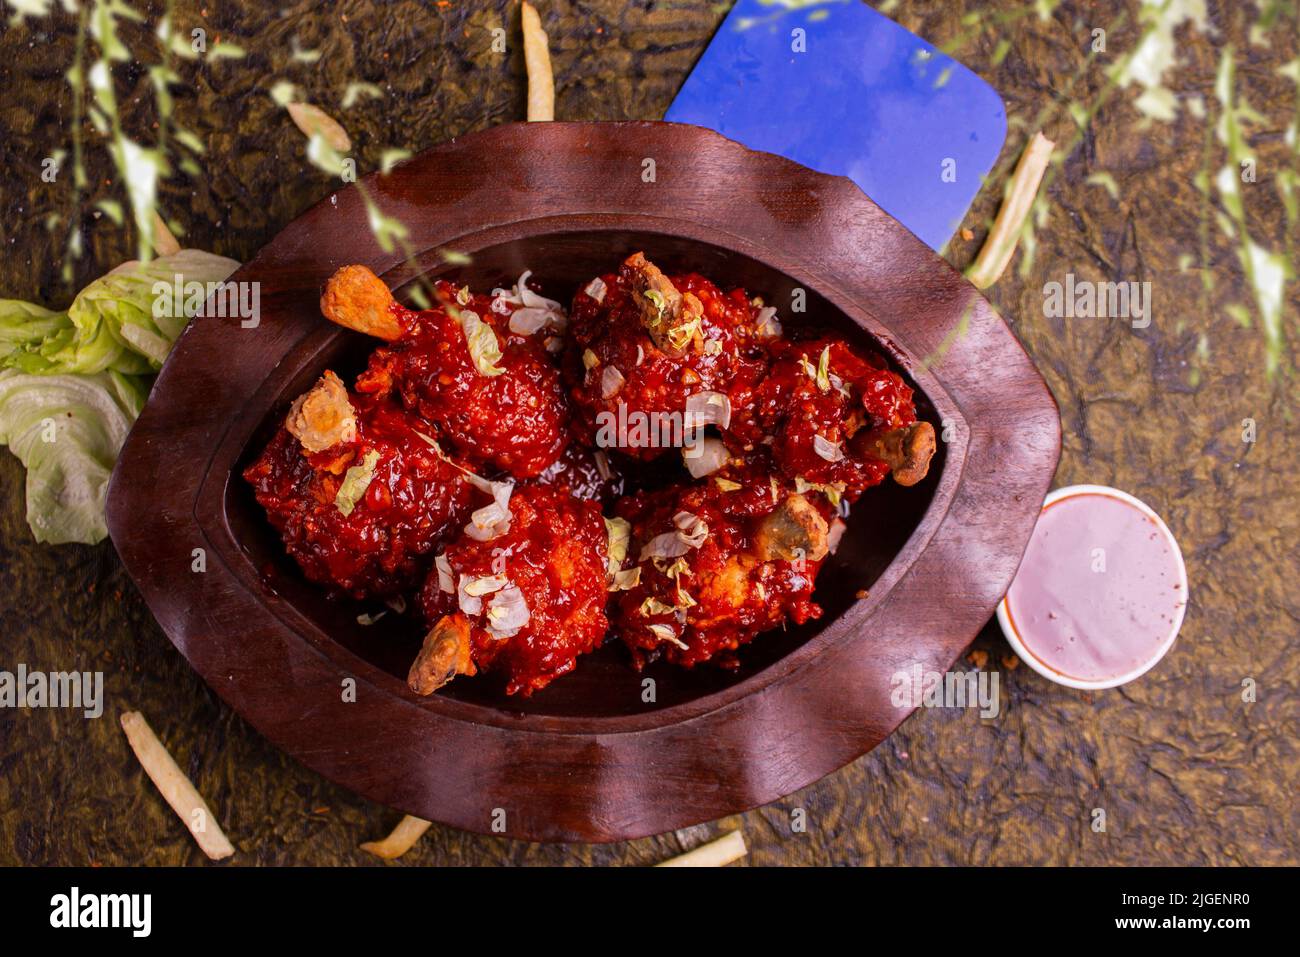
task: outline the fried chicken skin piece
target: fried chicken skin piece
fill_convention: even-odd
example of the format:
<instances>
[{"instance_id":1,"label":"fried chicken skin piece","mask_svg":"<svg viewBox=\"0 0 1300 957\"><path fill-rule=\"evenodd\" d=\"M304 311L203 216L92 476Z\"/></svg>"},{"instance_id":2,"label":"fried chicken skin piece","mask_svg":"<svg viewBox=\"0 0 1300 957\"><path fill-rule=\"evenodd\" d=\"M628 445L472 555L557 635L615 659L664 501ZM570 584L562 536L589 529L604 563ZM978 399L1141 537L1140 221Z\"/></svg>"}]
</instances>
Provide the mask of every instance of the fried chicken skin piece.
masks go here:
<instances>
[{"instance_id":1,"label":"fried chicken skin piece","mask_svg":"<svg viewBox=\"0 0 1300 957\"><path fill-rule=\"evenodd\" d=\"M327 372L316 386L293 404L286 420L260 456L242 473L289 553L310 580L355 598L387 597L420 583L433 551L466 522L472 510L474 492L462 471L419 436L428 426L394 403L349 395L333 372Z\"/></svg>"},{"instance_id":2,"label":"fried chicken skin piece","mask_svg":"<svg viewBox=\"0 0 1300 957\"><path fill-rule=\"evenodd\" d=\"M856 444L862 451L883 461L890 467L893 480L903 486L914 486L926 477L930 462L936 450L936 441L933 426L927 422L921 421L882 431L875 430L867 434L866 442Z\"/></svg>"},{"instance_id":3,"label":"fried chicken skin piece","mask_svg":"<svg viewBox=\"0 0 1300 957\"><path fill-rule=\"evenodd\" d=\"M778 340L768 344L772 359L768 374L758 388L753 403L742 410L723 437L737 453L749 453L762 444L769 448L776 470L851 501L892 473L898 483L911 486L925 477L936 444L932 425L917 421L911 388L877 356L856 348L835 334L808 340Z\"/></svg>"},{"instance_id":4,"label":"fried chicken skin piece","mask_svg":"<svg viewBox=\"0 0 1300 957\"><path fill-rule=\"evenodd\" d=\"M830 549L831 508L795 493L782 479L750 466L745 484L715 477L621 499L616 512L631 524L631 535L625 569L640 568L635 586L614 593L610 614L613 627L631 651L637 668L658 658L689 668L706 661L734 669L739 663L736 650L762 633L790 622L800 624L822 615L812 598L816 577Z\"/></svg>"},{"instance_id":5,"label":"fried chicken skin piece","mask_svg":"<svg viewBox=\"0 0 1300 957\"><path fill-rule=\"evenodd\" d=\"M382 281L363 266L348 266L337 271L328 281L320 304L325 317L341 325L387 341L372 353L367 370L357 379L356 391L376 397L394 396L434 426L439 440L472 468L503 471L518 479L540 475L560 458L567 441L565 396L557 368L548 355L543 335L512 332L513 313L526 307L503 296L476 295L443 281L435 283L438 307L425 311L410 311L396 302Z\"/></svg>"},{"instance_id":6,"label":"fried chicken skin piece","mask_svg":"<svg viewBox=\"0 0 1300 957\"><path fill-rule=\"evenodd\" d=\"M768 364L756 323L758 310L739 289L726 293L698 274L668 277L638 252L623 262L618 271L593 280L577 293L572 307L569 342L564 359L565 378L575 410L575 424L584 431L585 443L601 448L612 448L640 460L649 461L683 444L682 433L686 426L725 422L732 409L747 405ZM712 416L702 421L697 418L693 400Z\"/></svg>"},{"instance_id":7,"label":"fried chicken skin piece","mask_svg":"<svg viewBox=\"0 0 1300 957\"><path fill-rule=\"evenodd\" d=\"M355 441L357 428L355 412L345 386L335 373L328 369L314 387L295 400L285 421L285 430L298 439L307 453L318 453L341 443L346 444Z\"/></svg>"},{"instance_id":8,"label":"fried chicken skin piece","mask_svg":"<svg viewBox=\"0 0 1300 957\"><path fill-rule=\"evenodd\" d=\"M391 342L401 338L406 328L394 310L395 300L385 283L366 266L351 265L340 268L328 280L320 301L321 312L328 319L338 325Z\"/></svg>"},{"instance_id":9,"label":"fried chicken skin piece","mask_svg":"<svg viewBox=\"0 0 1300 957\"><path fill-rule=\"evenodd\" d=\"M477 671L472 659L471 627L467 617L459 613L443 616L430 630L408 674L408 685L416 694L427 696L460 674L474 675Z\"/></svg>"},{"instance_id":10,"label":"fried chicken skin piece","mask_svg":"<svg viewBox=\"0 0 1300 957\"><path fill-rule=\"evenodd\" d=\"M574 668L578 657L599 647L606 633L607 531L599 506L552 487L531 484L515 486L507 497L501 494L485 516L476 511L471 527L449 544L438 558L420 594L421 611L437 631L450 616L462 616L469 625L469 656L475 669L504 674L507 694L530 695ZM432 668L433 675L447 675L447 668ZM443 641L445 660L450 660L451 648ZM421 678L420 693L432 683Z\"/></svg>"}]
</instances>

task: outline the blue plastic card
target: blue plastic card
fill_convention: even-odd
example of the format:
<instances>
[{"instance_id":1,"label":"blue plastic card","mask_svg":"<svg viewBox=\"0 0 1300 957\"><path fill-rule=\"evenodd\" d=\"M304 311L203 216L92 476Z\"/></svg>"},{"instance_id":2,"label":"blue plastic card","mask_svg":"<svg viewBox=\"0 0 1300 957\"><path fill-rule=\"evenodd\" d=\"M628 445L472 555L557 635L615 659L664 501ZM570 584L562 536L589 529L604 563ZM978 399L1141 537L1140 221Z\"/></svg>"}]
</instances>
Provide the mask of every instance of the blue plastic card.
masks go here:
<instances>
[{"instance_id":1,"label":"blue plastic card","mask_svg":"<svg viewBox=\"0 0 1300 957\"><path fill-rule=\"evenodd\" d=\"M664 118L711 128L754 149L777 153L819 171L850 177L874 201L936 251L942 248L957 228L1002 147L1006 131L1005 107L997 93L973 72L859 0L813 3L808 0L737 0Z\"/></svg>"}]
</instances>

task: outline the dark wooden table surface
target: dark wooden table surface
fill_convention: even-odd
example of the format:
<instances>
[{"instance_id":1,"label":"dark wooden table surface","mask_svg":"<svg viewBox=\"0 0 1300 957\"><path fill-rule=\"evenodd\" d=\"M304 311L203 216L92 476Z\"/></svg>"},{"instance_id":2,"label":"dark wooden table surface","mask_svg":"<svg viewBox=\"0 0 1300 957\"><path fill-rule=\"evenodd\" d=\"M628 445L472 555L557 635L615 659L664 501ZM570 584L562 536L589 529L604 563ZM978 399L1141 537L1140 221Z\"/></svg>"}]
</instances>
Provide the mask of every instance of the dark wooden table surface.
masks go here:
<instances>
[{"instance_id":1,"label":"dark wooden table surface","mask_svg":"<svg viewBox=\"0 0 1300 957\"><path fill-rule=\"evenodd\" d=\"M1265 334L1233 317L1229 304L1252 301L1234 244L1222 235L1195 183L1207 148L1206 122L1185 107L1172 122L1141 125L1129 90L1109 97L1049 191L1051 203L1028 275L1010 270L989 293L1043 372L1061 407L1065 440L1057 482L1117 484L1156 507L1181 541L1193 587L1181 640L1158 669L1126 688L1087 695L1050 684L1016 662L994 627L984 629L964 665L1000 672L1003 714L984 721L972 710L921 710L876 751L800 793L738 817L655 838L609 846L537 846L434 827L401 863L652 863L740 825L755 864L1300 863L1300 695L1297 441L1294 376L1265 377ZM205 860L131 757L115 715L139 707L210 801L239 851L231 863L372 864L355 846L390 829L398 815L335 787L276 751L217 700L160 633L110 546L36 546L23 519L23 470L6 452L0 455L0 669L103 670L108 705L98 721L62 710L0 710L0 863L180 864ZM331 187L304 159L304 140L267 93L277 80L290 79L350 130L362 170L375 167L386 147L420 148L523 115L524 87L515 5L348 2L328 5L174 4L173 23L245 48L242 61L182 63L176 114L206 143L203 178L179 176L162 187L163 208L187 230L186 243L245 259ZM66 184L41 181L41 159L70 146L71 98L62 76L75 51L76 20L61 16L0 28L0 295L65 306L75 289L132 254L134 237L90 209L94 199L117 195L113 169L87 127L92 188L83 212L86 246L72 286L62 282L62 234L46 231L46 214L67 211ZM728 6L724 3L565 1L541 5L556 71L557 116L567 119L659 119ZM1135 4L1080 3L1004 22L963 23L982 4L897 4L890 15L934 43L961 42L958 55L1002 93L1013 121L1003 159L1014 158L1042 110L1068 97L1091 103L1106 89L1105 56L1086 64L1091 29L1103 28L1116 58L1136 40ZM1284 130L1296 122L1295 85L1277 70L1298 56L1294 19L1252 45L1249 5L1209 3L1209 41L1189 22L1176 31L1179 66L1164 79L1183 101L1198 94L1213 114L1215 74L1224 43L1236 49L1238 89L1262 116L1247 132L1259 179L1241 190L1254 237L1270 249L1285 248L1287 226L1273 177L1296 162ZM1070 273L1093 280L1150 280L1154 322L1139 333L1120 321L1045 318L1043 286ZM152 121L145 74L122 66L124 124L144 138ZM987 189L966 221L975 238L955 241L947 257L961 267L976 253L997 200ZM342 90L354 79L377 84L385 96L341 109ZM1058 108L1046 133L1065 143L1079 127ZM504 26L511 38L508 55L491 53L492 28ZM1295 341L1295 282L1288 285L1283 318ZM323 52L315 64L293 59L296 47ZM1256 421L1257 442L1242 442L1242 421ZM1216 281L1207 292L1198 265L1205 262ZM1096 808L1105 810L1106 831L1093 830ZM1011 42L996 66L1000 36ZM1242 701L1249 678L1257 700ZM1112 176L1115 195L1094 174Z\"/></svg>"}]
</instances>

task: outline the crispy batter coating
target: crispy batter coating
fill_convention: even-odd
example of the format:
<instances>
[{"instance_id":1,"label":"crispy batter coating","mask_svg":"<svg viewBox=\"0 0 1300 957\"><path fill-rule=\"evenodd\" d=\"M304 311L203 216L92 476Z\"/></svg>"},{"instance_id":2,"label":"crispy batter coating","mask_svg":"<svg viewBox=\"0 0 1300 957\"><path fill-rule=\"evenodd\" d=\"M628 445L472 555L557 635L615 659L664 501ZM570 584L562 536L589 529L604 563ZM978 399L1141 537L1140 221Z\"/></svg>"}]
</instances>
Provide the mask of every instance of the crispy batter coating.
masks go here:
<instances>
[{"instance_id":1,"label":"crispy batter coating","mask_svg":"<svg viewBox=\"0 0 1300 957\"><path fill-rule=\"evenodd\" d=\"M509 529L485 541L462 535L448 544L420 594L420 604L427 620L434 622L459 611L469 620L473 663L480 669L505 675L507 694L530 695L574 668L578 657L600 646L608 626L606 615L607 534L598 504L577 499L561 489L532 484L516 486L508 502Z\"/></svg>"},{"instance_id":2,"label":"crispy batter coating","mask_svg":"<svg viewBox=\"0 0 1300 957\"><path fill-rule=\"evenodd\" d=\"M614 628L631 651L638 667L659 657L687 668L708 660L728 668L738 665L736 650L763 632L790 622L798 624L819 617L822 611L812 600L814 584L827 550L826 531L830 510L791 493L778 481L775 486L752 470L744 490L726 491L711 479L636 495L619 501L617 511L633 525L627 567L640 566L640 581L635 587L615 594L610 613Z\"/></svg>"},{"instance_id":3,"label":"crispy batter coating","mask_svg":"<svg viewBox=\"0 0 1300 957\"><path fill-rule=\"evenodd\" d=\"M772 362L750 405L742 408L724 438L734 450L748 452L765 443L770 449L775 467L784 475L800 478L852 503L868 488L884 480L894 462L907 468L905 477L919 482L928 468L929 456L925 449L926 436L933 440L933 431L927 425L914 429L916 414L910 387L880 358L854 346L837 334L829 334L806 340L783 339L769 344ZM894 430L907 430L908 442L900 442L902 435L886 439Z\"/></svg>"},{"instance_id":4,"label":"crispy batter coating","mask_svg":"<svg viewBox=\"0 0 1300 957\"><path fill-rule=\"evenodd\" d=\"M709 393L725 398L728 408L739 409L749 404L768 363L755 323L758 310L739 289L725 294L710 281L694 274L669 278L637 253L614 274L603 276L577 293L571 313L571 345L566 354L564 368L575 417L587 443L647 461L678 450L683 443L689 398ZM646 319L646 311L661 315L662 323ZM663 301L646 299L646 290L654 291Z\"/></svg>"},{"instance_id":5,"label":"crispy batter coating","mask_svg":"<svg viewBox=\"0 0 1300 957\"><path fill-rule=\"evenodd\" d=\"M511 333L508 320L516 307L507 304L505 313L493 310L494 297L477 295L442 282L435 285L443 306L417 313L394 305L392 313L405 331L397 340L372 352L368 368L357 378L357 391L374 396L396 395L407 408L419 413L460 458L475 468L503 471L516 478L538 477L559 459L568 440L567 412L559 373L538 336ZM477 331L478 348L495 346L500 354L494 358L481 351L477 363L467 338L467 322Z\"/></svg>"},{"instance_id":6,"label":"crispy batter coating","mask_svg":"<svg viewBox=\"0 0 1300 957\"><path fill-rule=\"evenodd\" d=\"M388 597L420 582L432 552L465 523L473 507L474 491L461 471L419 436L428 426L395 404L352 397L357 419L353 438L311 453L285 428L280 429L263 452L243 473L290 554L308 579L355 598Z\"/></svg>"},{"instance_id":7,"label":"crispy batter coating","mask_svg":"<svg viewBox=\"0 0 1300 957\"><path fill-rule=\"evenodd\" d=\"M813 596L817 574L844 531L840 510L890 474L903 486L923 480L936 448L933 426L917 420L911 389L883 358L834 332L814 333L795 324L784 337L770 310L738 288L727 293L697 274L668 275L639 251L577 292L570 317L526 281L487 297L439 280L435 308L417 312L397 304L384 282L363 266L342 267L326 282L320 309L331 321L382 340L351 393L332 371L293 404L279 433L244 475L307 578L355 598L390 597L419 586L419 607L430 627L407 678L413 692L427 696L460 674L501 674L508 694L530 695L574 668L578 657L599 647L611 623L638 667L660 658L686 668L704 662L735 668L738 649L764 631L821 617ZM699 455L677 461L682 445L695 445ZM602 504L624 521L606 525Z\"/></svg>"}]
</instances>

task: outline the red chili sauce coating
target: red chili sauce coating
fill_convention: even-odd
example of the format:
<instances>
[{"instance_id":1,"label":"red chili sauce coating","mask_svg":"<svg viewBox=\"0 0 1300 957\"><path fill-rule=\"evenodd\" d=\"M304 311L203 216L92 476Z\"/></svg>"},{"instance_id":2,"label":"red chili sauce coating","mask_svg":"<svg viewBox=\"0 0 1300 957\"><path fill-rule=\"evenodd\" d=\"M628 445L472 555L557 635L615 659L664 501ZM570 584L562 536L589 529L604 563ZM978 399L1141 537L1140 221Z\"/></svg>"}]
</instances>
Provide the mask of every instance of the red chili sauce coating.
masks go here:
<instances>
[{"instance_id":1,"label":"red chili sauce coating","mask_svg":"<svg viewBox=\"0 0 1300 957\"><path fill-rule=\"evenodd\" d=\"M591 451L578 442L569 442L555 462L536 478L538 483L563 489L580 499L609 505L622 493L624 485L623 477L616 463L603 450Z\"/></svg>"},{"instance_id":2,"label":"red chili sauce coating","mask_svg":"<svg viewBox=\"0 0 1300 957\"><path fill-rule=\"evenodd\" d=\"M282 426L266 449L243 473L288 551L309 579L355 598L390 596L418 583L427 567L427 556L468 519L475 494L459 470L416 434L428 426L392 402L375 402L352 396L357 420L356 439L307 455L299 441ZM380 453L369 486L347 516L335 502L348 467L360 464L371 449Z\"/></svg>"},{"instance_id":3,"label":"red chili sauce coating","mask_svg":"<svg viewBox=\"0 0 1300 957\"><path fill-rule=\"evenodd\" d=\"M489 595L485 595L481 614L470 614L472 655L477 668L504 673L507 680L506 693L528 696L574 668L578 656L596 649L603 641L609 622L606 616L607 534L599 505L573 497L563 490L544 486L519 485L509 499L510 530L486 542L462 535L449 544L443 554L457 583L501 575L520 589L528 608L528 622L513 636L499 639L487 630ZM422 610L431 625L444 615L464 610L457 593L443 590L436 566L430 573L419 597Z\"/></svg>"},{"instance_id":4,"label":"red chili sauce coating","mask_svg":"<svg viewBox=\"0 0 1300 957\"><path fill-rule=\"evenodd\" d=\"M471 467L503 471L519 479L539 476L559 458L567 439L564 394L559 373L538 336L510 333L508 315L492 311L493 296L460 293L451 283L437 282L437 293L448 305L419 313L395 304L390 308L407 334L396 342L376 348L355 386L358 392L382 397L395 391L403 403L435 426L438 438ZM499 375L484 375L475 365L460 321L451 310L470 310L495 331L501 354Z\"/></svg>"},{"instance_id":5,"label":"red chili sauce coating","mask_svg":"<svg viewBox=\"0 0 1300 957\"><path fill-rule=\"evenodd\" d=\"M742 408L724 437L734 451L750 452L770 436L769 446L777 469L790 477L798 476L811 483L836 486L850 502L888 477L889 466L866 451L866 443L881 432L917 421L911 388L878 357L857 349L839 336L830 334L807 340L777 340L767 346L773 360L750 405ZM817 451L819 434L841 457L833 462ZM817 375L827 348L826 375L820 384ZM838 454L823 445L829 455Z\"/></svg>"},{"instance_id":6,"label":"red chili sauce coating","mask_svg":"<svg viewBox=\"0 0 1300 957\"><path fill-rule=\"evenodd\" d=\"M576 294L571 312L569 332L572 340L565 356L564 370L577 424L589 445L603 445L600 414L607 413L617 421L620 405L626 406L622 417L672 414L683 418L689 396L709 391L726 393L735 409L747 405L768 364L754 325L758 310L739 288L727 293L696 273L670 277L673 284L681 293L693 293L702 302L701 342L717 345L689 346L681 356L672 356L657 348L643 326L627 266L601 278L607 288L602 302L598 302L583 289ZM610 446L636 459L651 460L667 451L663 443L633 442ZM619 389L606 396L606 369L613 366L624 379ZM587 351L598 361L588 367Z\"/></svg>"},{"instance_id":7,"label":"red chili sauce coating","mask_svg":"<svg viewBox=\"0 0 1300 957\"><path fill-rule=\"evenodd\" d=\"M615 511L633 525L625 568L641 566L639 585L614 594L610 614L615 629L630 650L637 668L660 657L687 668L708 660L727 669L739 666L736 650L761 633L789 622L800 624L823 613L811 597L822 561L759 560L753 553L756 522L773 509L787 490L778 481L778 496L773 496L767 479L745 482L744 491L724 491L713 478L638 494L620 500ZM709 531L702 543L678 558L640 559L642 547L652 538L675 529L674 517L685 511L703 521ZM820 505L827 517L830 506Z\"/></svg>"},{"instance_id":8,"label":"red chili sauce coating","mask_svg":"<svg viewBox=\"0 0 1300 957\"><path fill-rule=\"evenodd\" d=\"M573 303L560 371L542 336L510 333L511 304L439 282L440 307L423 312L391 307L406 335L376 349L356 385L357 438L310 456L284 428L244 475L306 577L357 598L393 595L425 581L418 598L429 625L458 610L469 616L475 667L504 674L508 693L529 695L575 667L577 657L600 646L611 621L639 667L658 658L689 667L705 661L736 668L738 648L774 627L821 617L812 593L822 562L760 559L756 539L764 518L797 491L830 523L840 496L850 501L887 476L888 466L867 451L874 436L917 421L910 388L876 356L831 333L803 340L769 339L758 332L759 305L739 289L727 293L695 273L671 278L676 290L696 296L704 308L699 337L679 357L660 351L644 328L627 266L605 276L602 302L579 290ZM616 461L596 447L600 413L684 416L688 398L701 392L722 392L732 405L731 426L720 431L733 458L713 475L626 495ZM417 433L434 436L470 469L528 479L511 492L509 529L484 542L462 532L473 510L490 500ZM490 617L491 592L471 615L459 590L448 591L433 558L443 545L443 572L449 564L455 583L504 575L528 607L527 622L504 637ZM607 538L602 502L632 525L625 568L640 566L640 582L629 590L607 594ZM496 333L503 374L486 376L473 361L457 310L471 310ZM658 535L674 532L679 513L687 513L708 531L680 557L640 560L641 547ZM372 449L380 453L370 485L349 516L334 503L345 472ZM617 446L642 465L626 473L634 486L681 469L667 457L648 466L668 445ZM619 369L617 388L605 394L609 367ZM843 452L830 462L817 446Z\"/></svg>"}]
</instances>

